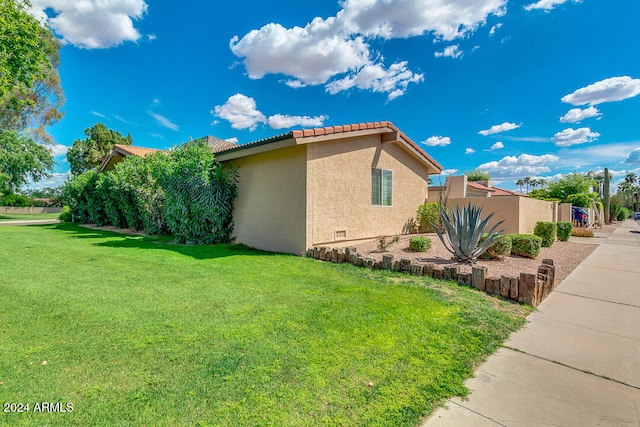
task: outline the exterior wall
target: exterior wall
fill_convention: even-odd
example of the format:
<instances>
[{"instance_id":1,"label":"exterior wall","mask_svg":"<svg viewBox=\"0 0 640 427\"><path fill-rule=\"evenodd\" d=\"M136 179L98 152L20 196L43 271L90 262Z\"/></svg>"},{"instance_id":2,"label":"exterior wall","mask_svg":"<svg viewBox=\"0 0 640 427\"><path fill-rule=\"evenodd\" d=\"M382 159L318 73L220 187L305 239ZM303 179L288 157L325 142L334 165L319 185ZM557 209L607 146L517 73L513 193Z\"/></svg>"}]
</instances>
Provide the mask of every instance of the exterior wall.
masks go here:
<instances>
[{"instance_id":1,"label":"exterior wall","mask_svg":"<svg viewBox=\"0 0 640 427\"><path fill-rule=\"evenodd\" d=\"M415 216L418 206L424 202L428 191L428 172L426 166L412 156L398 143L391 142L383 143L379 134L375 134L356 138L312 143L308 147L307 205L308 217L307 240L310 245L347 240L363 239L406 232L409 226L415 223ZM391 170L393 174L392 195L392 206L372 206L371 201L371 168L378 168ZM339 231L346 231L344 236L339 235Z\"/></svg>"},{"instance_id":2,"label":"exterior wall","mask_svg":"<svg viewBox=\"0 0 640 427\"><path fill-rule=\"evenodd\" d=\"M573 206L569 203L561 203L558 207L558 221L571 222L572 222L572 212L571 207Z\"/></svg>"},{"instance_id":3,"label":"exterior wall","mask_svg":"<svg viewBox=\"0 0 640 427\"><path fill-rule=\"evenodd\" d=\"M520 201L521 197L515 196L511 197L487 197L465 198L449 198L449 206L453 207L458 205L462 208L470 204L483 208L483 218L485 218L493 212L496 212L488 226L488 230L497 222L504 220L500 228L506 228L503 234L516 233L521 233L520 220Z\"/></svg>"},{"instance_id":4,"label":"exterior wall","mask_svg":"<svg viewBox=\"0 0 640 427\"><path fill-rule=\"evenodd\" d=\"M63 210L59 207L14 207L0 206L0 213L9 214L34 214L55 213L59 213Z\"/></svg>"},{"instance_id":5,"label":"exterior wall","mask_svg":"<svg viewBox=\"0 0 640 427\"><path fill-rule=\"evenodd\" d=\"M467 194L468 190L467 185L468 184L466 175L460 175L458 176L450 176L446 178L446 182L445 184L449 193L449 198L458 198L473 197L475 195Z\"/></svg>"},{"instance_id":6,"label":"exterior wall","mask_svg":"<svg viewBox=\"0 0 640 427\"><path fill-rule=\"evenodd\" d=\"M306 249L306 146L295 146L287 148L265 152L233 160L230 162L239 167L238 196L234 204L234 234L237 243L242 243L255 248L272 251L302 254Z\"/></svg>"},{"instance_id":7,"label":"exterior wall","mask_svg":"<svg viewBox=\"0 0 640 427\"><path fill-rule=\"evenodd\" d=\"M548 201L532 199L533 198L513 196L523 200L520 201L520 233L525 234L533 234L535 226L538 221L555 222L557 221L557 203Z\"/></svg>"},{"instance_id":8,"label":"exterior wall","mask_svg":"<svg viewBox=\"0 0 640 427\"><path fill-rule=\"evenodd\" d=\"M497 221L505 220L501 227L505 228L505 233L533 234L535 226L538 221L556 222L557 218L557 203L517 196L487 197L456 199L449 198L449 204L453 206L458 205L463 207L470 203L483 208L483 213L484 217L488 216L492 211L496 212L488 227L492 227Z\"/></svg>"}]
</instances>

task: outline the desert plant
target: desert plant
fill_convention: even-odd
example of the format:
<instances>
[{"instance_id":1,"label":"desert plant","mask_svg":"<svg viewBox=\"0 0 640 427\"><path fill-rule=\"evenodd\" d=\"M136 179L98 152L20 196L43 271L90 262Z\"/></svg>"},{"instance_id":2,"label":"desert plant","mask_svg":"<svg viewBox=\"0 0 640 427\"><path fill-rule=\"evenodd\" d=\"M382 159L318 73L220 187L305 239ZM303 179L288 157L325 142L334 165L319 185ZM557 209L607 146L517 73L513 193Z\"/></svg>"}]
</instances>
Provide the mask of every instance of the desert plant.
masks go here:
<instances>
[{"instance_id":1,"label":"desert plant","mask_svg":"<svg viewBox=\"0 0 640 427\"><path fill-rule=\"evenodd\" d=\"M432 224L436 224L438 221L440 210L439 204L435 202L426 202L418 207L416 218L420 228L420 232L433 233L433 229Z\"/></svg>"},{"instance_id":2,"label":"desert plant","mask_svg":"<svg viewBox=\"0 0 640 427\"><path fill-rule=\"evenodd\" d=\"M415 237L410 238L409 243L409 247L411 251L418 252L424 252L428 250L431 246L431 239L423 236Z\"/></svg>"},{"instance_id":3,"label":"desert plant","mask_svg":"<svg viewBox=\"0 0 640 427\"><path fill-rule=\"evenodd\" d=\"M538 236L523 234L510 234L508 235L512 242L511 254L518 256L529 257L527 258L535 259L539 255L542 244L542 238Z\"/></svg>"},{"instance_id":4,"label":"desert plant","mask_svg":"<svg viewBox=\"0 0 640 427\"><path fill-rule=\"evenodd\" d=\"M582 227L576 227L572 229L571 234L572 236L581 237L594 237L593 231L589 229Z\"/></svg>"},{"instance_id":5,"label":"desert plant","mask_svg":"<svg viewBox=\"0 0 640 427\"><path fill-rule=\"evenodd\" d=\"M377 237L379 251L384 252L388 250L391 245L396 244L400 241L400 236L401 235L397 234L393 236L383 235L381 235Z\"/></svg>"},{"instance_id":6,"label":"desert plant","mask_svg":"<svg viewBox=\"0 0 640 427\"><path fill-rule=\"evenodd\" d=\"M473 263L486 249L494 244L504 229L497 230L504 221L497 222L486 234L485 240L480 244L480 240L484 235L488 225L496 212L492 212L482 221L482 208L471 204L461 209L459 205L450 213L444 212L440 215L445 229L444 235L435 225L434 227L435 231L447 250L452 253L455 259L461 262Z\"/></svg>"},{"instance_id":7,"label":"desert plant","mask_svg":"<svg viewBox=\"0 0 640 427\"><path fill-rule=\"evenodd\" d=\"M610 209L610 177L608 168L604 168L603 196L604 212L604 222L608 224L611 220Z\"/></svg>"},{"instance_id":8,"label":"desert plant","mask_svg":"<svg viewBox=\"0 0 640 427\"><path fill-rule=\"evenodd\" d=\"M618 221L622 221L630 217L630 211L629 209L625 207L621 207L617 214L616 218Z\"/></svg>"},{"instance_id":9,"label":"desert plant","mask_svg":"<svg viewBox=\"0 0 640 427\"><path fill-rule=\"evenodd\" d=\"M573 228L573 224L570 222L558 222L557 225L557 237L559 241L568 241L569 238L571 234Z\"/></svg>"},{"instance_id":10,"label":"desert plant","mask_svg":"<svg viewBox=\"0 0 640 427\"><path fill-rule=\"evenodd\" d=\"M538 236L542 238L542 247L551 247L556 239L557 231L556 223L550 222L537 222L537 223L534 229L534 235Z\"/></svg>"},{"instance_id":11,"label":"desert plant","mask_svg":"<svg viewBox=\"0 0 640 427\"><path fill-rule=\"evenodd\" d=\"M481 258L486 259L503 259L509 256L511 252L512 243L511 238L507 235L503 236L500 236L495 243L486 250L481 256ZM486 236L483 236L482 242Z\"/></svg>"}]
</instances>

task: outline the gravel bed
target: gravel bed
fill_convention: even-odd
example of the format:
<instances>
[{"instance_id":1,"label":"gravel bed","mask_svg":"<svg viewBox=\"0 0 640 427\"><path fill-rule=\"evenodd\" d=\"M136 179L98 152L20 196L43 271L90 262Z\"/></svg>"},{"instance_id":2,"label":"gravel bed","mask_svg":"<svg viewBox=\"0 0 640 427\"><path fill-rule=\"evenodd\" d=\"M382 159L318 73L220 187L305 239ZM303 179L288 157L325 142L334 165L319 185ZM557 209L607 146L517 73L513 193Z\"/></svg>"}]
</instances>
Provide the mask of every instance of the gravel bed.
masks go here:
<instances>
[{"instance_id":1,"label":"gravel bed","mask_svg":"<svg viewBox=\"0 0 640 427\"><path fill-rule=\"evenodd\" d=\"M601 239L594 239L594 244L583 238L580 242L571 240L567 242L556 241L550 248L542 248L540 254L536 259L514 256L507 257L503 260L478 260L476 265L487 267L487 276L498 278L503 275L517 277L522 273L536 274L542 259L552 259L556 268L556 286L560 284L577 266L595 250ZM471 273L471 265L455 262L436 234L401 235L400 242L391 246L386 252L379 251L377 241L372 241L351 245L356 247L358 253L381 262L383 254L392 254L395 261L404 258L420 263L433 263L439 265L459 265L460 272ZM409 239L416 236L425 236L431 238L431 248L424 252L414 252L409 249ZM620 223L615 223L599 229L594 230L597 237L607 237Z\"/></svg>"}]
</instances>

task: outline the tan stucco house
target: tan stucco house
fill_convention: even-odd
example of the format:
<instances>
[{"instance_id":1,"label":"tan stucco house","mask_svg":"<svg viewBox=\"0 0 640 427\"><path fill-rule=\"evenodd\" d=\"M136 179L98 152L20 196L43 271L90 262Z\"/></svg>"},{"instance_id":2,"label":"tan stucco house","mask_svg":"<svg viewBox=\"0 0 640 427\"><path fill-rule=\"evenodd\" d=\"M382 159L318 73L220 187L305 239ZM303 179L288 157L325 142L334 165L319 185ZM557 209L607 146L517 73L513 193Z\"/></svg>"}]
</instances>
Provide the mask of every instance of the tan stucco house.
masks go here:
<instances>
[{"instance_id":1,"label":"tan stucco house","mask_svg":"<svg viewBox=\"0 0 640 427\"><path fill-rule=\"evenodd\" d=\"M443 167L389 121L367 123L292 131L285 134L239 146L231 146L216 150L216 161L233 164L239 168L238 196L234 208L234 235L236 242L260 249L300 254L314 245L343 243L347 241L401 233L412 227L418 206L428 197L428 175L441 173Z\"/></svg>"}]
</instances>

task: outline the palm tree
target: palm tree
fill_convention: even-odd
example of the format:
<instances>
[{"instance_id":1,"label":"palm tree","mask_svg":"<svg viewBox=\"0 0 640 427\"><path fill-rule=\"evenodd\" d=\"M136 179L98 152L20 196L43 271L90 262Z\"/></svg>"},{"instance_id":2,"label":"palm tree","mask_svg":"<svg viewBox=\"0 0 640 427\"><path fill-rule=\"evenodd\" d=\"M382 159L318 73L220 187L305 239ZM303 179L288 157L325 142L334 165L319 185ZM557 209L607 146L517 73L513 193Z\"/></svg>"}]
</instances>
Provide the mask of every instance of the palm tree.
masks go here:
<instances>
[{"instance_id":1,"label":"palm tree","mask_svg":"<svg viewBox=\"0 0 640 427\"><path fill-rule=\"evenodd\" d=\"M528 176L523 179L523 182L526 186L527 195L529 192L529 186L531 183L531 177L528 177Z\"/></svg>"},{"instance_id":2,"label":"palm tree","mask_svg":"<svg viewBox=\"0 0 640 427\"><path fill-rule=\"evenodd\" d=\"M522 179L518 179L516 182L516 186L517 184L520 188L520 192L522 192L524 184L524 181Z\"/></svg>"},{"instance_id":3,"label":"palm tree","mask_svg":"<svg viewBox=\"0 0 640 427\"><path fill-rule=\"evenodd\" d=\"M538 178L538 183L542 189L543 188L546 184L547 183L545 179L544 178L540 178L539 180Z\"/></svg>"}]
</instances>

